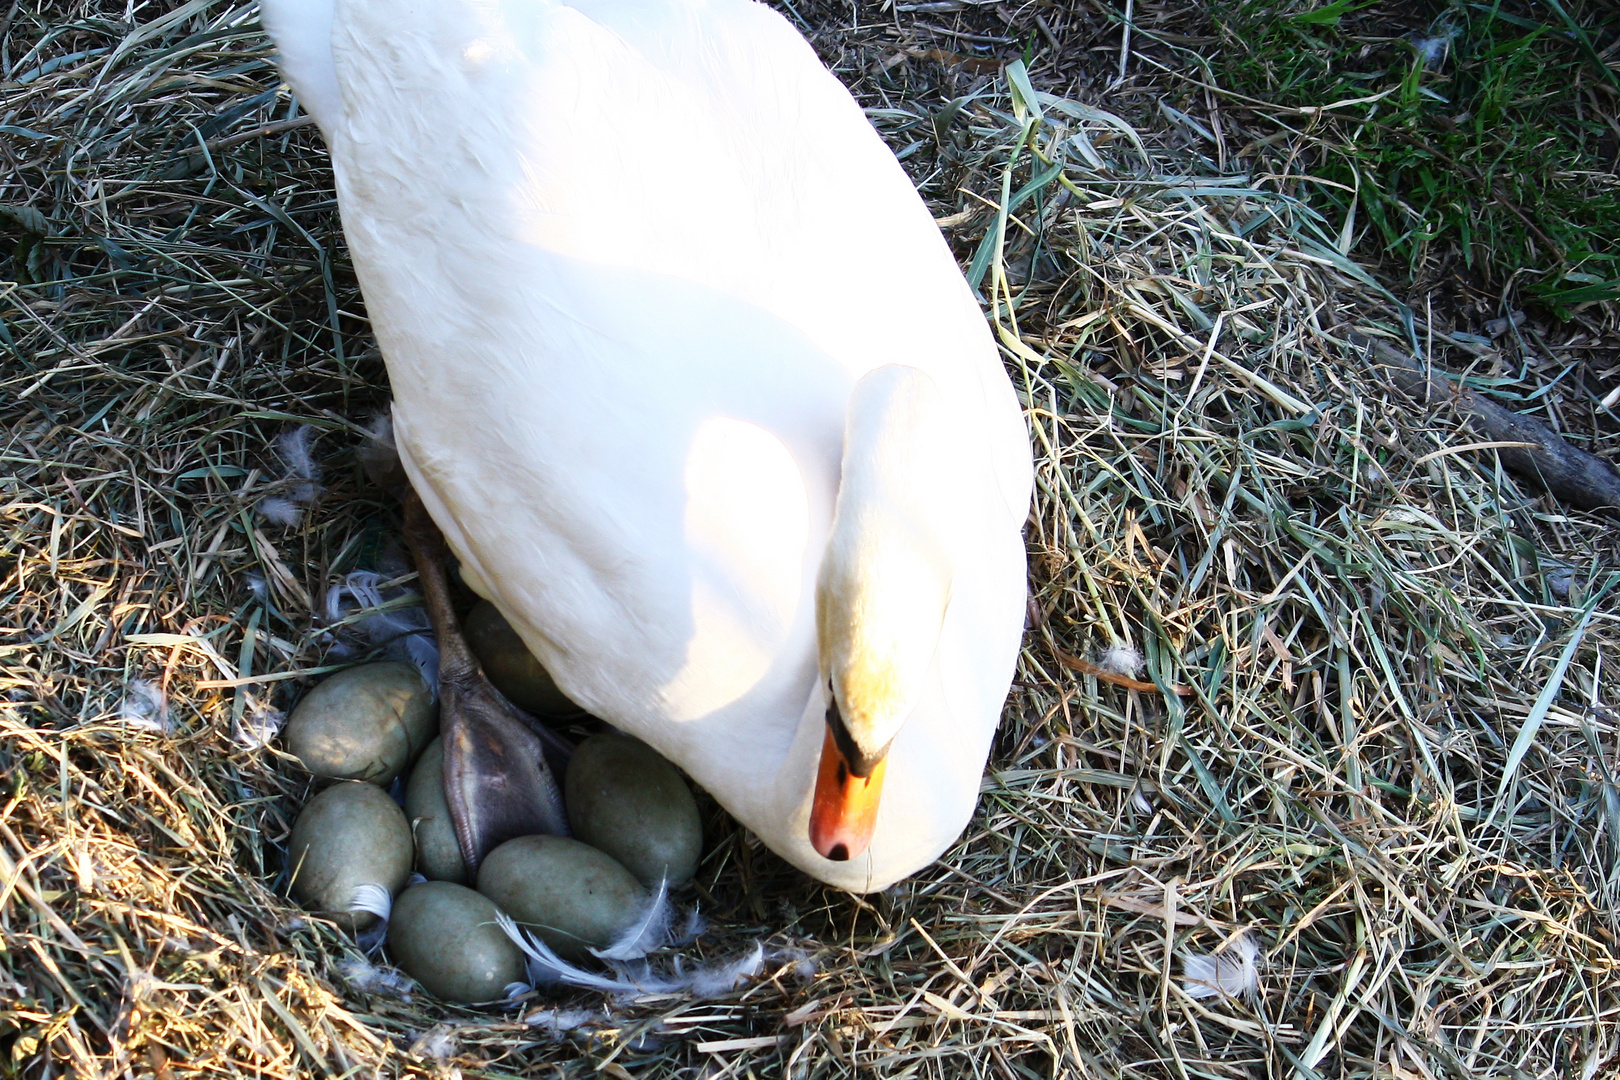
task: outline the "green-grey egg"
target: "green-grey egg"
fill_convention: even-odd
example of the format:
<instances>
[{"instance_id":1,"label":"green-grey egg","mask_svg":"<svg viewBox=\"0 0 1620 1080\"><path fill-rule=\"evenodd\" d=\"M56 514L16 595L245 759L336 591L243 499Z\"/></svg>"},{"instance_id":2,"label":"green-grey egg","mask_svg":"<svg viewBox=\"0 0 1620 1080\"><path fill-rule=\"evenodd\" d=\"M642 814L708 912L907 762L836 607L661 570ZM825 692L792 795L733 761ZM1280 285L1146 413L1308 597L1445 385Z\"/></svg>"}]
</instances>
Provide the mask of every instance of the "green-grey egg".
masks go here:
<instances>
[{"instance_id":1,"label":"green-grey egg","mask_svg":"<svg viewBox=\"0 0 1620 1080\"><path fill-rule=\"evenodd\" d=\"M285 729L286 748L312 773L325 778L365 780L386 785L402 772L437 732L437 712L432 696L415 667L406 663L388 662L357 666L333 675L306 693L293 710Z\"/></svg>"},{"instance_id":2,"label":"green-grey egg","mask_svg":"<svg viewBox=\"0 0 1620 1080\"><path fill-rule=\"evenodd\" d=\"M293 895L310 910L326 913L352 929L361 929L375 920L370 914L349 911L359 885L377 884L396 894L411 871L412 836L403 811L383 789L364 782L340 782L316 794L300 813L290 836L289 855Z\"/></svg>"},{"instance_id":3,"label":"green-grey egg","mask_svg":"<svg viewBox=\"0 0 1620 1080\"><path fill-rule=\"evenodd\" d=\"M405 972L440 999L466 1003L488 1002L502 998L506 986L525 977L524 955L495 922L499 911L489 899L468 887L444 881L430 881L410 887L394 903L386 937L393 958Z\"/></svg>"},{"instance_id":4,"label":"green-grey egg","mask_svg":"<svg viewBox=\"0 0 1620 1080\"><path fill-rule=\"evenodd\" d=\"M645 913L650 897L630 872L604 853L574 839L545 835L531 835L510 840L496 848L480 863L477 889L520 923L534 929L558 955L567 960L585 960L591 947L604 948Z\"/></svg>"},{"instance_id":5,"label":"green-grey egg","mask_svg":"<svg viewBox=\"0 0 1620 1080\"><path fill-rule=\"evenodd\" d=\"M466 870L444 792L442 740L436 737L423 751L412 771L406 788L405 811L414 833L417 871L431 880L466 884Z\"/></svg>"},{"instance_id":6,"label":"green-grey egg","mask_svg":"<svg viewBox=\"0 0 1620 1080\"><path fill-rule=\"evenodd\" d=\"M683 883L695 874L702 851L702 826L695 800L679 771L648 745L626 736L611 733L591 736L576 748L566 774L565 797L571 830L576 838L612 856L650 890L666 879L672 885Z\"/></svg>"},{"instance_id":7,"label":"green-grey egg","mask_svg":"<svg viewBox=\"0 0 1620 1080\"><path fill-rule=\"evenodd\" d=\"M540 661L531 654L521 638L496 608L486 601L479 601L464 620L463 634L492 684L512 702L528 712L545 717L564 716L578 712L578 707L562 693Z\"/></svg>"}]
</instances>

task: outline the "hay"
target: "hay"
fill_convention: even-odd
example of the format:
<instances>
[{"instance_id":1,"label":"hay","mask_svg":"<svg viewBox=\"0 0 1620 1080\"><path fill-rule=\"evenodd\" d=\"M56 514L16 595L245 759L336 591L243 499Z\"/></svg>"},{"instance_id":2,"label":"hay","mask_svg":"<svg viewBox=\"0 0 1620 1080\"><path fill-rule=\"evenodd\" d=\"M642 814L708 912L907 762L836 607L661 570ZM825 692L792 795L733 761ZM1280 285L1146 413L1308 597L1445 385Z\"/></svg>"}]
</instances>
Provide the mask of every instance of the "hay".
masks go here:
<instances>
[{"instance_id":1,"label":"hay","mask_svg":"<svg viewBox=\"0 0 1620 1080\"><path fill-rule=\"evenodd\" d=\"M758 981L710 1000L674 995L608 1003L582 992L488 1014L434 1004L285 899L281 849L307 786L281 754L240 736L337 658L319 617L321 595L351 569L388 570L397 508L364 478L356 452L387 391L340 241L323 148L280 91L251 7L196 0L166 10L12 5L5 34L0 223L15 248L3 290L3 627L0 636L0 1071L24 1077L481 1073L638 1076L1593 1076L1613 1070L1620 1002L1614 957L1620 893L1616 529L1526 494L1449 416L1408 400L1346 344L1351 328L1466 362L1436 331L1413 340L1390 296L1344 258L1306 206L1204 158L1203 125L1137 80L1104 97L1083 86L1083 71L1143 66L1096 12L1036 7L1019 18L1060 59L1032 76L1061 101L987 69L1023 47L989 7L919 4L851 28L848 9L786 4L863 96L983 287L1036 440L1038 500L1028 533L1038 624L1029 636L978 817L942 863L885 894L861 900L811 885L710 808L708 855L693 892L710 924L687 955L724 963L762 939L769 959ZM324 488L296 526L276 526L257 507L306 490L273 443L297 424L313 424ZM1188 695L1122 689L1065 666L1062 655L1133 665L1141 679ZM1196 976L1242 962L1252 948L1259 984L1250 995L1202 994ZM1140 41L1167 18L1138 8Z\"/></svg>"}]
</instances>

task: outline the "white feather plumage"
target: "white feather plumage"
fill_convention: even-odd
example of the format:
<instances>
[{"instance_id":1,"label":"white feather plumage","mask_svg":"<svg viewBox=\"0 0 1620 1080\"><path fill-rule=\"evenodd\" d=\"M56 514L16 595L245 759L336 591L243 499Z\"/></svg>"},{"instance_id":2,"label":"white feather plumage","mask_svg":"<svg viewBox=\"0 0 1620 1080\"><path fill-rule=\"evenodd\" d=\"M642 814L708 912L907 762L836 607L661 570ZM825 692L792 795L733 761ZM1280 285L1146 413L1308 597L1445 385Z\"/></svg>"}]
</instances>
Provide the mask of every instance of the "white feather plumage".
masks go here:
<instances>
[{"instance_id":1,"label":"white feather plumage","mask_svg":"<svg viewBox=\"0 0 1620 1080\"><path fill-rule=\"evenodd\" d=\"M286 468L287 476L291 479L301 480L313 485L319 482L321 474L313 456L313 442L317 430L311 425L303 424L284 433L276 438L274 445ZM309 492L308 497L314 497L311 489L298 489Z\"/></svg>"},{"instance_id":2,"label":"white feather plumage","mask_svg":"<svg viewBox=\"0 0 1620 1080\"><path fill-rule=\"evenodd\" d=\"M384 576L374 571L355 570L329 588L324 599L324 611L328 626L342 624L360 635L374 648L382 648L390 657L416 666L431 691L437 693L439 653L426 609L421 606L387 606L418 594L404 587L393 587L386 598L382 591Z\"/></svg>"},{"instance_id":3,"label":"white feather plumage","mask_svg":"<svg viewBox=\"0 0 1620 1080\"><path fill-rule=\"evenodd\" d=\"M595 1025L609 1025L616 1019L602 1010L547 1008L534 1011L524 1016L524 1022L550 1036L553 1041L560 1041L571 1032Z\"/></svg>"},{"instance_id":4,"label":"white feather plumage","mask_svg":"<svg viewBox=\"0 0 1620 1080\"><path fill-rule=\"evenodd\" d=\"M257 512L273 525L290 528L301 524L307 506L315 500L322 490L319 481L322 474L313 456L314 427L306 424L287 431L274 440L274 447L284 466L283 494L267 497L257 504Z\"/></svg>"},{"instance_id":5,"label":"white feather plumage","mask_svg":"<svg viewBox=\"0 0 1620 1080\"><path fill-rule=\"evenodd\" d=\"M379 884L368 883L356 886L348 911L353 912L363 912L372 914L385 924L391 916L392 895L387 887Z\"/></svg>"},{"instance_id":6,"label":"white feather plumage","mask_svg":"<svg viewBox=\"0 0 1620 1080\"><path fill-rule=\"evenodd\" d=\"M1200 999L1221 996L1236 998L1252 994L1259 989L1259 946L1250 933L1242 932L1224 944L1222 949L1213 954L1188 953L1183 955L1183 989L1191 998Z\"/></svg>"},{"instance_id":7,"label":"white feather plumage","mask_svg":"<svg viewBox=\"0 0 1620 1080\"><path fill-rule=\"evenodd\" d=\"M130 728L166 735L172 728L165 696L159 684L143 679L131 679L125 688L125 694L118 708L117 718Z\"/></svg>"},{"instance_id":8,"label":"white feather plumage","mask_svg":"<svg viewBox=\"0 0 1620 1080\"><path fill-rule=\"evenodd\" d=\"M232 741L239 748L245 750L257 750L269 745L279 733L285 723L286 717L284 712L265 703L256 696L248 695L245 700L243 716L233 724Z\"/></svg>"},{"instance_id":9,"label":"white feather plumage","mask_svg":"<svg viewBox=\"0 0 1620 1080\"><path fill-rule=\"evenodd\" d=\"M643 916L623 932L605 950L591 949L592 953L600 959L621 961L640 960L669 942L673 911L667 895L667 882L661 881Z\"/></svg>"},{"instance_id":10,"label":"white feather plumage","mask_svg":"<svg viewBox=\"0 0 1620 1080\"><path fill-rule=\"evenodd\" d=\"M699 997L714 997L730 992L762 970L765 957L763 945L757 942L743 955L721 964L688 967L682 958L676 957L667 969L660 970L644 959L624 960L606 958L607 949L596 954L603 957L609 973L592 972L563 960L539 937L530 933L502 912L497 918L498 925L528 958L528 973L533 986L564 985L597 991L618 997L666 993L689 993Z\"/></svg>"},{"instance_id":11,"label":"white feather plumage","mask_svg":"<svg viewBox=\"0 0 1620 1080\"><path fill-rule=\"evenodd\" d=\"M1098 665L1107 671L1121 676L1134 677L1144 664L1144 657L1140 650L1122 643L1117 643L1099 652Z\"/></svg>"},{"instance_id":12,"label":"white feather plumage","mask_svg":"<svg viewBox=\"0 0 1620 1080\"><path fill-rule=\"evenodd\" d=\"M355 989L363 993L385 993L409 1001L416 982L397 969L372 963L368 960L350 959L341 962L338 966L339 973Z\"/></svg>"},{"instance_id":13,"label":"white feather plumage","mask_svg":"<svg viewBox=\"0 0 1620 1080\"><path fill-rule=\"evenodd\" d=\"M257 511L265 520L274 525L285 528L295 528L302 522L306 507L290 498L276 496L263 499L257 504Z\"/></svg>"},{"instance_id":14,"label":"white feather plumage","mask_svg":"<svg viewBox=\"0 0 1620 1080\"><path fill-rule=\"evenodd\" d=\"M355 913L368 913L374 915L377 921L362 931L357 938L357 944L369 955L381 946L386 937L392 904L392 895L386 886L367 882L356 887L348 911Z\"/></svg>"}]
</instances>

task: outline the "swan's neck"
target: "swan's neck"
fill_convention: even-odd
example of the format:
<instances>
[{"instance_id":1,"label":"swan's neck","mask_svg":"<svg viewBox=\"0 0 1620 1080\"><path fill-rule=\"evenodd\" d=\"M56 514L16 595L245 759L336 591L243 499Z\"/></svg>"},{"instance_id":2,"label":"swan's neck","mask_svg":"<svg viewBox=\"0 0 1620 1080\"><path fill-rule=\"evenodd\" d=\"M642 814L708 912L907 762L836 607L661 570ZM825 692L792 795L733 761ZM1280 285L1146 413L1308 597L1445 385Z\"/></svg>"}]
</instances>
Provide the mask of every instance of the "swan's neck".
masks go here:
<instances>
[{"instance_id":1,"label":"swan's neck","mask_svg":"<svg viewBox=\"0 0 1620 1080\"><path fill-rule=\"evenodd\" d=\"M954 499L950 484L955 448L950 445L941 392L930 376L910 366L888 365L871 371L854 386L848 407L841 475L832 528L818 576L816 603L821 681L831 692L829 720L857 777L881 760L920 696L934 656L951 590L950 534Z\"/></svg>"}]
</instances>

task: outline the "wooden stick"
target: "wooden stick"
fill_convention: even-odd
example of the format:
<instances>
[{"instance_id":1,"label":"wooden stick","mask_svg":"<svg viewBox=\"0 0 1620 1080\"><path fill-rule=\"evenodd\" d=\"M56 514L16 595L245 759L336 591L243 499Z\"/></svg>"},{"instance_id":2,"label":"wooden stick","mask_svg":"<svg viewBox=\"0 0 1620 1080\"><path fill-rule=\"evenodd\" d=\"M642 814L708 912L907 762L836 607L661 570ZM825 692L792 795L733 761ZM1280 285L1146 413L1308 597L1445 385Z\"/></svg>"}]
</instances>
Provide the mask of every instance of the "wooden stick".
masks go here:
<instances>
[{"instance_id":1,"label":"wooden stick","mask_svg":"<svg viewBox=\"0 0 1620 1080\"><path fill-rule=\"evenodd\" d=\"M1352 332L1348 340L1377 364L1387 369L1397 384L1408 393L1423 400L1449 402L1488 440L1509 445L1498 447L1502 462L1513 472L1565 502L1586 509L1620 514L1620 470L1597 456L1571 445L1545 422L1511 411L1436 371L1432 366L1382 341Z\"/></svg>"},{"instance_id":2,"label":"wooden stick","mask_svg":"<svg viewBox=\"0 0 1620 1080\"><path fill-rule=\"evenodd\" d=\"M1028 626L1040 629L1050 651L1063 666L1109 683L1140 692L1161 692L1157 684L1140 680L1112 671L1092 662L1070 654L1058 647L1050 631L1045 612L1031 595L1027 600ZM1195 691L1190 687L1173 683L1168 690L1178 696L1191 696Z\"/></svg>"},{"instance_id":3,"label":"wooden stick","mask_svg":"<svg viewBox=\"0 0 1620 1080\"><path fill-rule=\"evenodd\" d=\"M1154 683L1135 679L1109 670L1089 661L1066 653L1048 640L1048 647L1056 659L1065 667L1090 675L1103 681L1129 689L1145 692L1160 693L1160 687ZM1191 687L1172 683L1168 690L1179 696L1191 696L1194 692Z\"/></svg>"}]
</instances>

